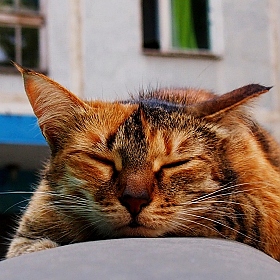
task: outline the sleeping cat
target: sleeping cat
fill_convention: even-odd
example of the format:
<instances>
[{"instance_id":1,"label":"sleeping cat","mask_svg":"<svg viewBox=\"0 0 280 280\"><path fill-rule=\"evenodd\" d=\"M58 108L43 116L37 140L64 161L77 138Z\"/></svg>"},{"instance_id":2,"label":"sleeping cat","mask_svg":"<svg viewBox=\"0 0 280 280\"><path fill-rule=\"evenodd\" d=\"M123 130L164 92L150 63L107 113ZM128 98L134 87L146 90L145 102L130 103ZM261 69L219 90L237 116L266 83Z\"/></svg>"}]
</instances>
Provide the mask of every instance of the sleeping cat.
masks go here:
<instances>
[{"instance_id":1,"label":"sleeping cat","mask_svg":"<svg viewBox=\"0 0 280 280\"><path fill-rule=\"evenodd\" d=\"M23 76L27 94L42 131L51 149L51 158L45 169L40 183L20 221L18 228L7 253L8 258L65 244L102 239L128 237L144 237L187 236L224 238L243 242L261 250L280 261L280 151L278 146L269 134L254 121L246 111L246 106L254 98L268 91L269 88L255 84L245 86L223 95L219 96L203 90L185 89L167 89L151 91L125 101L111 102L94 101L90 102L83 101L61 86L44 75L16 66Z\"/></svg>"}]
</instances>

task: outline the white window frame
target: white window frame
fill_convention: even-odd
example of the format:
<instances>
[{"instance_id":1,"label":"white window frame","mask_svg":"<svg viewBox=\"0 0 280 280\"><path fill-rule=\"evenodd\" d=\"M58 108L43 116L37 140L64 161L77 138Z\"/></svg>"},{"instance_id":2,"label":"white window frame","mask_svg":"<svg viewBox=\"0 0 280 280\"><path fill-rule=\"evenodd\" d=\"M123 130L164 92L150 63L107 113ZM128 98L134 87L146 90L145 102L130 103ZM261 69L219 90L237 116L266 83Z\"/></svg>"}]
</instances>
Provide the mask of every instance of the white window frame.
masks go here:
<instances>
[{"instance_id":1,"label":"white window frame","mask_svg":"<svg viewBox=\"0 0 280 280\"><path fill-rule=\"evenodd\" d=\"M210 50L180 50L172 48L172 27L171 4L171 0L159 0L158 5L160 44L160 48L158 52L163 55L175 55L177 54L209 56L215 58L221 57L224 52L223 20L222 11L222 0L209 0L209 30ZM151 52L155 54L155 50ZM146 51L149 52L149 50Z\"/></svg>"},{"instance_id":2,"label":"white window frame","mask_svg":"<svg viewBox=\"0 0 280 280\"><path fill-rule=\"evenodd\" d=\"M40 8L39 13L35 12L27 12L23 11L7 12L4 10L0 10L0 26L4 26L11 27L15 28L16 36L16 62L22 65L22 58L21 43L19 39L20 37L19 33L20 31L19 27L33 27L39 29L39 70L45 72L47 68L47 58L46 35L45 12L46 10L47 0L39 0L39 6ZM11 67L0 66L0 69L6 69Z\"/></svg>"}]
</instances>

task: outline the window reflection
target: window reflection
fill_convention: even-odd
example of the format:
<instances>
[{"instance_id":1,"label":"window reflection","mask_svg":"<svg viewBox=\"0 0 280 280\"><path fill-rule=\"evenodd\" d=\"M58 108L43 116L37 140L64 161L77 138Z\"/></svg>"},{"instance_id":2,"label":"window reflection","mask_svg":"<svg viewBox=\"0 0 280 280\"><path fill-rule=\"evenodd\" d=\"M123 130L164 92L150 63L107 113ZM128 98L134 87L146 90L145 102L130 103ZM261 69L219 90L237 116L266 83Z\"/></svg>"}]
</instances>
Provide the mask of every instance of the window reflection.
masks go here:
<instances>
[{"instance_id":1,"label":"window reflection","mask_svg":"<svg viewBox=\"0 0 280 280\"><path fill-rule=\"evenodd\" d=\"M15 58L15 28L5 27L0 27L0 65L4 66L11 65L11 60L14 61L15 61L16 56Z\"/></svg>"}]
</instances>

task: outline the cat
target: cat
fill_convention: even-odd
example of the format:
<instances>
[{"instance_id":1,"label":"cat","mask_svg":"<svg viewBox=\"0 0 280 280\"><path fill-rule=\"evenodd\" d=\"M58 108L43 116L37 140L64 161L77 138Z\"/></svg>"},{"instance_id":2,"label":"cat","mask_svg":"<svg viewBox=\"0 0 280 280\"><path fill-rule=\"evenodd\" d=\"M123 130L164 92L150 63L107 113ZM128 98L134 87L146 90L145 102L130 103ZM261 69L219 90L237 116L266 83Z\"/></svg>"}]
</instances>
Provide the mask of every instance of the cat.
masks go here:
<instances>
[{"instance_id":1,"label":"cat","mask_svg":"<svg viewBox=\"0 0 280 280\"><path fill-rule=\"evenodd\" d=\"M201 237L224 238L245 243L260 250L280 261L280 149L271 135L254 121L247 110L248 105L260 95L269 91L269 87L253 84L239 88L223 95L217 95L206 90L186 89L161 89L144 92L128 100L112 102L94 101L83 101L59 84L43 75L16 65L23 77L26 92L44 136L50 147L51 157L43 172L41 181L21 219L19 225L8 249L7 258L72 243L103 239L129 237Z\"/></svg>"}]
</instances>

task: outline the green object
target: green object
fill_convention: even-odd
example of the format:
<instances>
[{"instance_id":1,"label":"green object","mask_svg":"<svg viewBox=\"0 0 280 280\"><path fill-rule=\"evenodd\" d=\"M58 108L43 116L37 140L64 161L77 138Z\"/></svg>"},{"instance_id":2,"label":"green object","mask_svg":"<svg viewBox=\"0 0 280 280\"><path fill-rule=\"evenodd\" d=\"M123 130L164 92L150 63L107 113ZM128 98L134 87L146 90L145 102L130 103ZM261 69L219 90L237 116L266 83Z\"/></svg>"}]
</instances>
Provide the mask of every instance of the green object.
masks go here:
<instances>
[{"instance_id":1,"label":"green object","mask_svg":"<svg viewBox=\"0 0 280 280\"><path fill-rule=\"evenodd\" d=\"M198 49L195 31L193 18L192 5L191 0L172 0L172 41L173 47L183 49Z\"/></svg>"}]
</instances>

